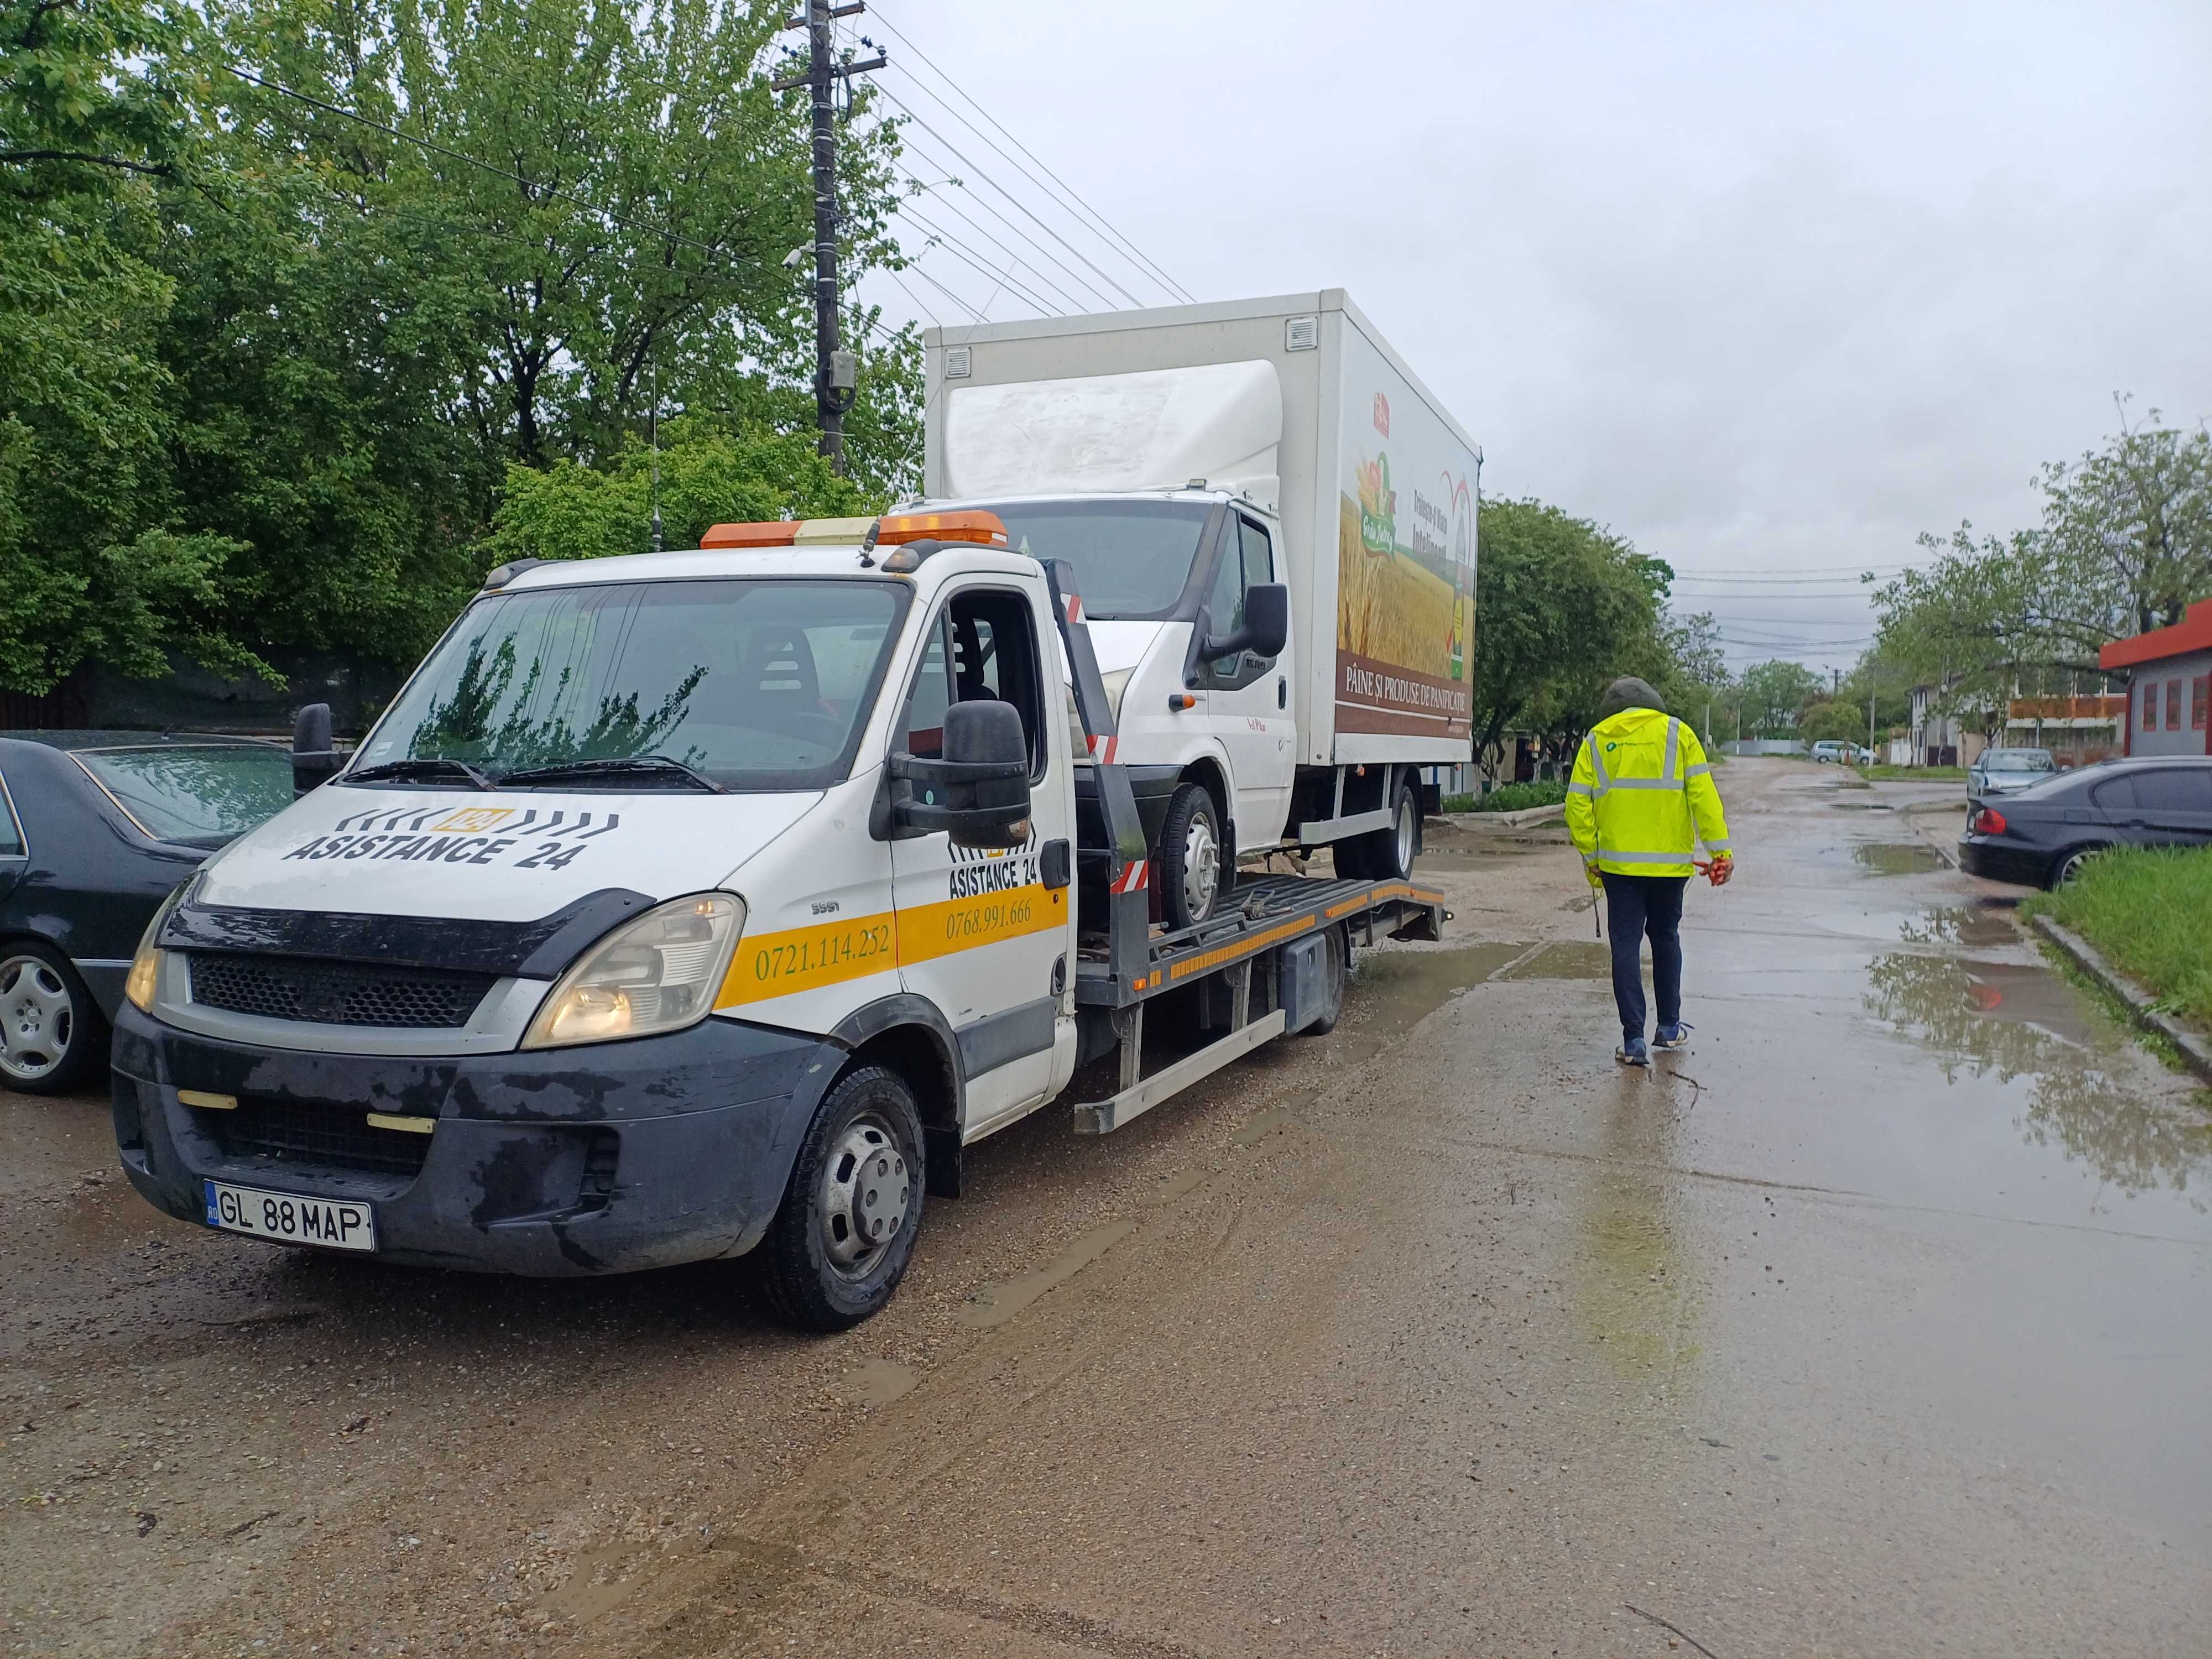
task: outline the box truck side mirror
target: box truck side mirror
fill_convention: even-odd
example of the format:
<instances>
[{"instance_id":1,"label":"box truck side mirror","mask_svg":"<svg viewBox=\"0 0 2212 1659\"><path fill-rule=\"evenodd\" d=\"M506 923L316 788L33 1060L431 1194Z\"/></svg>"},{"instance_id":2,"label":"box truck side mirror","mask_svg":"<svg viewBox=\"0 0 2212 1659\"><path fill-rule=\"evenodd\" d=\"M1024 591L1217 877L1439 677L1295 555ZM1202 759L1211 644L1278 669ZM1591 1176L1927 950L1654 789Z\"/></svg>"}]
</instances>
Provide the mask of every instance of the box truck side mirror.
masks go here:
<instances>
[{"instance_id":1,"label":"box truck side mirror","mask_svg":"<svg viewBox=\"0 0 2212 1659\"><path fill-rule=\"evenodd\" d=\"M1258 584L1244 590L1244 623L1230 635L1208 637L1200 655L1208 659L1249 651L1268 659L1280 654L1288 641L1290 615L1288 591L1285 584Z\"/></svg>"},{"instance_id":2,"label":"box truck side mirror","mask_svg":"<svg viewBox=\"0 0 2212 1659\"><path fill-rule=\"evenodd\" d=\"M340 758L333 750L331 710L325 702L304 705L296 714L292 747L293 772L295 797L302 796L329 779L338 769Z\"/></svg>"},{"instance_id":3,"label":"box truck side mirror","mask_svg":"<svg viewBox=\"0 0 2212 1659\"><path fill-rule=\"evenodd\" d=\"M1020 844L1028 836L1030 810L1029 744L1018 711L1011 703L980 699L954 704L945 711L942 759L900 754L890 757L890 775L905 785L892 808L895 823L920 833L947 832L953 845L972 848L997 848Z\"/></svg>"}]
</instances>

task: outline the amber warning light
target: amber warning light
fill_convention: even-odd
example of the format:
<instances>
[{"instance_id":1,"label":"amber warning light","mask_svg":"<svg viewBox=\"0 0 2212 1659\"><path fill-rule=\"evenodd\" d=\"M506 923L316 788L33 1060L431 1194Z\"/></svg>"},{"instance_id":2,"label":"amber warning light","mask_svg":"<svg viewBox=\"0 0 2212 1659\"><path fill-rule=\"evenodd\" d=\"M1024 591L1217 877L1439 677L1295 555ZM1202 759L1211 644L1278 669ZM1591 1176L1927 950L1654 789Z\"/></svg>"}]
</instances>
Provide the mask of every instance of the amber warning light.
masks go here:
<instances>
[{"instance_id":1,"label":"amber warning light","mask_svg":"<svg viewBox=\"0 0 2212 1659\"><path fill-rule=\"evenodd\" d=\"M877 519L860 518L720 524L713 526L700 538L702 550L769 549L810 545L866 544L872 526L875 545L893 545L929 539L999 547L1009 546L1009 534L997 514L986 511L964 511L904 514Z\"/></svg>"}]
</instances>

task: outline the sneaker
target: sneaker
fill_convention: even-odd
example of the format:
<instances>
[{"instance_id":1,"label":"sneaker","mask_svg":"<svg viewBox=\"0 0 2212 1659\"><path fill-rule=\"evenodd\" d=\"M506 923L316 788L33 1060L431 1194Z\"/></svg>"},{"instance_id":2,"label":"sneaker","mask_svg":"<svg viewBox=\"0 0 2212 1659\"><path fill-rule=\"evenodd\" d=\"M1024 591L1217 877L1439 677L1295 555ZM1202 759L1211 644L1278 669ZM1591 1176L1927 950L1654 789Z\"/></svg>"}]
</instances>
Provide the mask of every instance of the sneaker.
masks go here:
<instances>
[{"instance_id":1,"label":"sneaker","mask_svg":"<svg viewBox=\"0 0 2212 1659\"><path fill-rule=\"evenodd\" d=\"M1655 1034L1650 1045L1653 1049L1663 1052L1684 1049L1689 1046L1688 1033L1694 1028L1686 1023L1679 1023L1672 1025L1660 1025Z\"/></svg>"},{"instance_id":2,"label":"sneaker","mask_svg":"<svg viewBox=\"0 0 2212 1659\"><path fill-rule=\"evenodd\" d=\"M1623 1044L1616 1051L1615 1060L1620 1063L1634 1066L1648 1067L1650 1062L1644 1039L1639 1037L1624 1039Z\"/></svg>"}]
</instances>

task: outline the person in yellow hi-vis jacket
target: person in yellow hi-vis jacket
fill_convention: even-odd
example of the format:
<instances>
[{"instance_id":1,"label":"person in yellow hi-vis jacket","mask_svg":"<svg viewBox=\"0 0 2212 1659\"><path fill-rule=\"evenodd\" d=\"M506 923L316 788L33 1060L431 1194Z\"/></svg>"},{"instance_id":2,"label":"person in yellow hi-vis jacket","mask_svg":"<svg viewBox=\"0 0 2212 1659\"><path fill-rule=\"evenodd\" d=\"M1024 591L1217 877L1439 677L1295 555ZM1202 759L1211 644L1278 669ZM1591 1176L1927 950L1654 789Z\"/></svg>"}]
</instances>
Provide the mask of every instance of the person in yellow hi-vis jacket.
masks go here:
<instances>
[{"instance_id":1,"label":"person in yellow hi-vis jacket","mask_svg":"<svg viewBox=\"0 0 2212 1659\"><path fill-rule=\"evenodd\" d=\"M1565 804L1566 822L1592 887L1604 890L1611 933L1612 980L1624 1038L1615 1059L1627 1065L1649 1066L1640 947L1647 933L1651 943L1657 1026L1650 1045L1663 1051L1686 1048L1688 1028L1680 1018L1682 955L1678 933L1687 878L1704 868L1717 887L1729 879L1734 864L1722 803L1699 740L1690 726L1667 714L1656 692L1640 678L1621 678L1610 684L1577 757ZM1699 842L1711 857L1707 865L1694 856Z\"/></svg>"}]
</instances>

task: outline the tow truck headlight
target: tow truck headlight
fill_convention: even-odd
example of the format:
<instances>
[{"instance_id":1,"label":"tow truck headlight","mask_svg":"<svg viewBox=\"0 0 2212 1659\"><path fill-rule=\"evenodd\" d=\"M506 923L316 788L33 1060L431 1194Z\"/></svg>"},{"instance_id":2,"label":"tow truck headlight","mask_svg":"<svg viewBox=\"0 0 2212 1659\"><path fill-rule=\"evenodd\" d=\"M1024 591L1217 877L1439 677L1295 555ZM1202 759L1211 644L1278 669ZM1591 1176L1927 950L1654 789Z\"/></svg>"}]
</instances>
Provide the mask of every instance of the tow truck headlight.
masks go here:
<instances>
[{"instance_id":1,"label":"tow truck headlight","mask_svg":"<svg viewBox=\"0 0 2212 1659\"><path fill-rule=\"evenodd\" d=\"M161 904L145 928L126 975L125 993L127 1000L143 1012L151 1012L157 992L163 953L155 943L161 927L180 901L191 882L183 883Z\"/></svg>"},{"instance_id":2,"label":"tow truck headlight","mask_svg":"<svg viewBox=\"0 0 2212 1659\"><path fill-rule=\"evenodd\" d=\"M665 1033L694 1024L710 1011L744 927L747 911L742 899L720 892L695 895L664 903L613 932L593 946L556 981L537 1012L520 1045L524 1050L560 1047Z\"/></svg>"}]
</instances>

